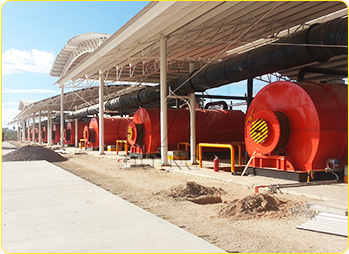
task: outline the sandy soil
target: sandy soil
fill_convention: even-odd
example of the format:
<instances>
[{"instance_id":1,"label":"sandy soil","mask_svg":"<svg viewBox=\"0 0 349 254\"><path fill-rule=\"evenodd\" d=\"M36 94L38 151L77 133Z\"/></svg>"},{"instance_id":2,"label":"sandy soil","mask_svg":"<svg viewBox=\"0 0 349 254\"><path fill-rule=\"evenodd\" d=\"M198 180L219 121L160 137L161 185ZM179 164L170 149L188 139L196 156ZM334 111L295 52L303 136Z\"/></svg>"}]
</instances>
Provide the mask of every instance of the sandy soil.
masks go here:
<instances>
[{"instance_id":1,"label":"sandy soil","mask_svg":"<svg viewBox=\"0 0 349 254\"><path fill-rule=\"evenodd\" d=\"M70 157L68 161L58 162L54 164L93 183L110 192L188 231L229 252L262 253L292 252L297 253L314 253L323 252L340 253L345 251L348 245L347 237L338 236L296 229L296 226L308 221L315 211L310 211L304 208L304 203L311 200L309 198L284 194L274 194L270 196L266 196L258 203L252 189L248 189L243 187L222 181L189 175L178 172L148 168L140 168L124 169L124 165L116 160L84 154L78 155L64 155ZM218 191L212 194L221 198L223 202L210 204L197 204L187 199L195 199L195 193L184 193L188 182L194 183L195 186L202 186ZM256 203L258 207L253 207Z\"/></svg>"}]
</instances>

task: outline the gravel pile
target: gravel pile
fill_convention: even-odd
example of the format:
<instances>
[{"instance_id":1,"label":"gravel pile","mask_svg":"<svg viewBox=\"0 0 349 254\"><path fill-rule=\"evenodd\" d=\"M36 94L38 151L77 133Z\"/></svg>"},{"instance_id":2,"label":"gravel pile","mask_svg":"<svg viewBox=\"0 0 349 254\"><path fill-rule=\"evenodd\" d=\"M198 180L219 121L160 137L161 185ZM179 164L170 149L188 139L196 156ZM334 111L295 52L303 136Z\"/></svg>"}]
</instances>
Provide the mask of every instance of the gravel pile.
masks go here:
<instances>
[{"instance_id":1,"label":"gravel pile","mask_svg":"<svg viewBox=\"0 0 349 254\"><path fill-rule=\"evenodd\" d=\"M2 160L3 162L12 161L30 161L41 160L45 160L49 162L59 162L67 160L67 159L58 154L52 150L41 146L34 146L28 145L30 146L25 146L18 149L12 152L2 156Z\"/></svg>"},{"instance_id":2,"label":"gravel pile","mask_svg":"<svg viewBox=\"0 0 349 254\"><path fill-rule=\"evenodd\" d=\"M319 212L315 210L308 208L305 205L297 204L295 206L291 208L291 212L293 215L306 217L307 218L312 218L316 216Z\"/></svg>"}]
</instances>

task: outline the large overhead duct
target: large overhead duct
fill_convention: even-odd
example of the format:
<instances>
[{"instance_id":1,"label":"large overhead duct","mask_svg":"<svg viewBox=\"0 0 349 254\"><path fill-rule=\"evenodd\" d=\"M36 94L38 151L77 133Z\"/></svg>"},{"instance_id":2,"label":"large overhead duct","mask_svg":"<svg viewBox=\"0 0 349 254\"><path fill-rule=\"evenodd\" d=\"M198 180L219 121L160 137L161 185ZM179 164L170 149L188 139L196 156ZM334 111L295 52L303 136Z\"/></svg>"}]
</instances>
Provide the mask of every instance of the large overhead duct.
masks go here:
<instances>
[{"instance_id":1,"label":"large overhead duct","mask_svg":"<svg viewBox=\"0 0 349 254\"><path fill-rule=\"evenodd\" d=\"M275 43L269 44L228 59L219 63L208 66L197 73L192 77L193 73L183 76L178 79L169 81L167 86L178 95L186 95L196 92L202 92L208 89L251 78L315 62L326 62L331 58L339 55L348 54L348 48L340 46L348 46L348 18L339 18L320 24L315 24L304 30L298 32L288 37L282 38ZM124 108L134 108L160 100L160 86L155 86L150 88L146 88L106 101L104 104L105 109L113 111ZM65 118L76 118L83 117L89 114L98 114L98 105L94 105L68 114Z\"/></svg>"}]
</instances>

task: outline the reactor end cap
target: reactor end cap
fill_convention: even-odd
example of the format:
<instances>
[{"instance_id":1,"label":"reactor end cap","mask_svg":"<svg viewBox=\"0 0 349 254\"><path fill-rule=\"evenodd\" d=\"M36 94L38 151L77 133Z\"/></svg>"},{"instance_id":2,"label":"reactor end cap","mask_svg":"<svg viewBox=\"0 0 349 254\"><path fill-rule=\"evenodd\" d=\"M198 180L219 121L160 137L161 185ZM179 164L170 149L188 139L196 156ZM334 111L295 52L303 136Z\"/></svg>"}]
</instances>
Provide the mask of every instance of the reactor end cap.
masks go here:
<instances>
[{"instance_id":1,"label":"reactor end cap","mask_svg":"<svg viewBox=\"0 0 349 254\"><path fill-rule=\"evenodd\" d=\"M83 137L85 140L85 142L95 142L96 138L96 133L94 129L87 126L85 126L83 132Z\"/></svg>"},{"instance_id":2,"label":"reactor end cap","mask_svg":"<svg viewBox=\"0 0 349 254\"><path fill-rule=\"evenodd\" d=\"M86 141L84 142L88 142L89 138L89 130L88 126L85 126L83 130L83 139Z\"/></svg>"},{"instance_id":3,"label":"reactor end cap","mask_svg":"<svg viewBox=\"0 0 349 254\"><path fill-rule=\"evenodd\" d=\"M143 125L141 124L137 124L132 121L132 122L129 123L127 130L127 139L129 143L130 144L132 145L139 144L139 145L143 143L143 135L144 137L143 130Z\"/></svg>"}]
</instances>

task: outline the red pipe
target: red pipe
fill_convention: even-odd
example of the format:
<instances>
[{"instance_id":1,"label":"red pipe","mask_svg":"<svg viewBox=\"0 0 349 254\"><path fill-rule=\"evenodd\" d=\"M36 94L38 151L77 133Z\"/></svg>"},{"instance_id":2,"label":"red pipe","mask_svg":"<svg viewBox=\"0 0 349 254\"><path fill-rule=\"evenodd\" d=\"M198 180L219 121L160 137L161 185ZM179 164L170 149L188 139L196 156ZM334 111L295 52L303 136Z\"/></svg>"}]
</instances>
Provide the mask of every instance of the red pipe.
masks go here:
<instances>
[{"instance_id":1,"label":"red pipe","mask_svg":"<svg viewBox=\"0 0 349 254\"><path fill-rule=\"evenodd\" d=\"M259 193L259 188L271 187L269 186L271 185L258 185L260 186L255 186L255 193Z\"/></svg>"}]
</instances>

